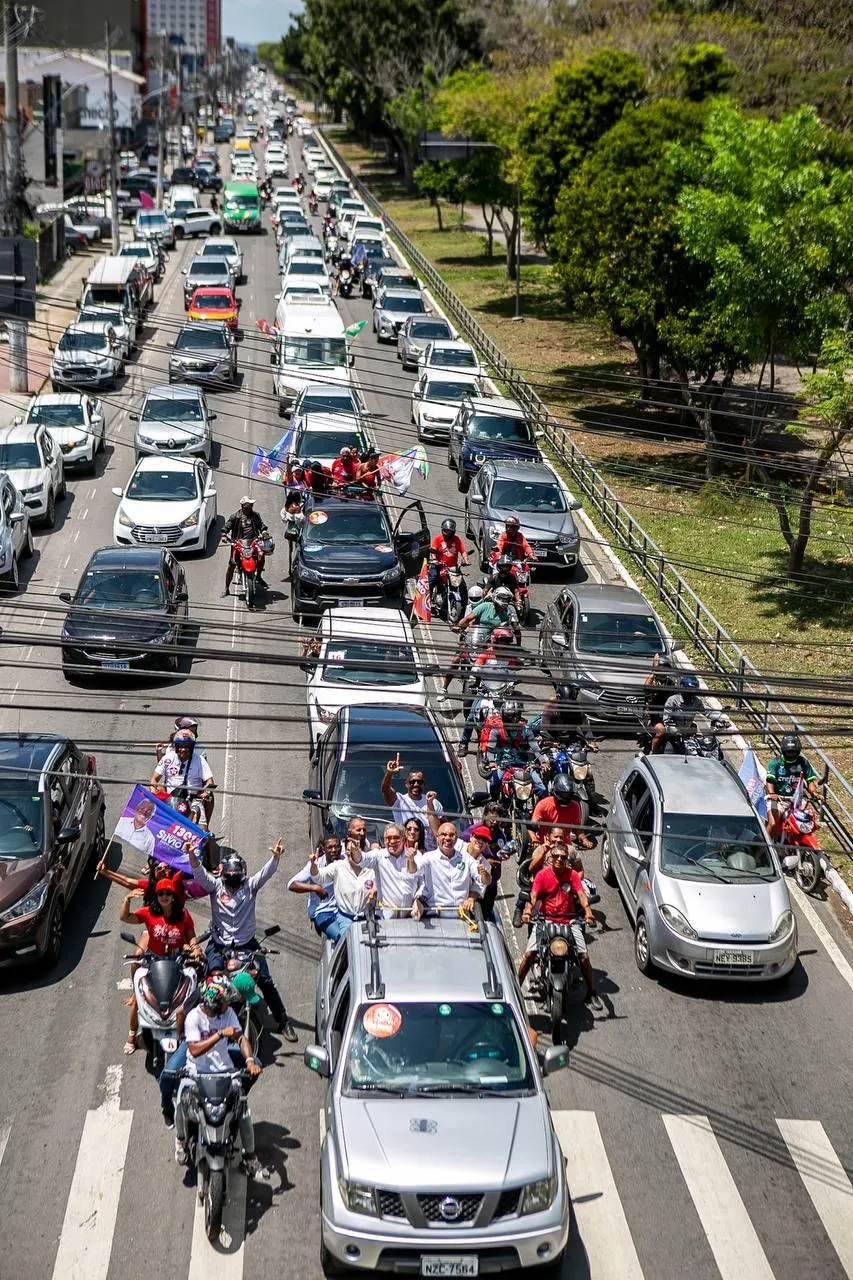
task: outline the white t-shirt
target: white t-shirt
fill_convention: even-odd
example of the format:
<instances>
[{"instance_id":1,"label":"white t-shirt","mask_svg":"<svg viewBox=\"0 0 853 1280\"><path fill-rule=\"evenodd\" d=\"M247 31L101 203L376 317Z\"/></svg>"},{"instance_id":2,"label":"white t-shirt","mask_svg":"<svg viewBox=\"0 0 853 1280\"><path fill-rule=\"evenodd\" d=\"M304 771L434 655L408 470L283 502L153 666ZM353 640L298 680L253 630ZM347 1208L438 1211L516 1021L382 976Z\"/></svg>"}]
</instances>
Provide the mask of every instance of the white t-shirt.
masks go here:
<instances>
[{"instance_id":1,"label":"white t-shirt","mask_svg":"<svg viewBox=\"0 0 853 1280\"><path fill-rule=\"evenodd\" d=\"M314 878L322 885L334 884L336 901L339 910L347 915L356 916L364 911L368 892L377 885L377 875L374 867L365 860L358 869L353 868L348 859L344 858L319 868Z\"/></svg>"},{"instance_id":2,"label":"white t-shirt","mask_svg":"<svg viewBox=\"0 0 853 1280\"><path fill-rule=\"evenodd\" d=\"M155 839L153 834L147 826L140 828L135 827L132 815L121 818L117 824L114 835L116 839L135 848L147 858L154 854L155 846Z\"/></svg>"},{"instance_id":3,"label":"white t-shirt","mask_svg":"<svg viewBox=\"0 0 853 1280\"><path fill-rule=\"evenodd\" d=\"M423 875L419 869L413 873L406 871L408 858L405 852L393 854L388 850L367 851L363 855L364 863L375 868L378 884L378 896L384 906L408 910L420 894L423 884Z\"/></svg>"},{"instance_id":4,"label":"white t-shirt","mask_svg":"<svg viewBox=\"0 0 853 1280\"><path fill-rule=\"evenodd\" d=\"M184 764L172 747L165 752L154 773L155 778L162 783L165 790L170 794L177 788L185 786L192 791L201 791L214 776L204 756L199 751L193 751L184 775Z\"/></svg>"},{"instance_id":5,"label":"white t-shirt","mask_svg":"<svg viewBox=\"0 0 853 1280\"><path fill-rule=\"evenodd\" d=\"M211 1015L201 1006L197 1006L186 1016L184 1028L185 1038L188 1044L197 1043L208 1038L216 1031L232 1027L241 1032L241 1025L233 1009L229 1006L221 1015ZM222 1038L207 1052L195 1057L191 1053L187 1053L187 1067L190 1074L234 1073L235 1067L228 1051L231 1041Z\"/></svg>"},{"instance_id":6,"label":"white t-shirt","mask_svg":"<svg viewBox=\"0 0 853 1280\"><path fill-rule=\"evenodd\" d=\"M425 850L433 850L437 847L435 839L427 818L427 801L424 795L417 801L404 789L397 792L395 788L396 798L392 807L393 819L396 824L404 827L406 822L413 817L419 820L424 828L425 836ZM433 812L440 823L444 812L443 807L439 800L435 799L433 803Z\"/></svg>"},{"instance_id":7,"label":"white t-shirt","mask_svg":"<svg viewBox=\"0 0 853 1280\"><path fill-rule=\"evenodd\" d=\"M466 852L454 852L449 858L437 850L420 854L418 860L424 876L426 899L429 907L458 907L471 895L482 897L486 887L480 877L478 863Z\"/></svg>"}]
</instances>

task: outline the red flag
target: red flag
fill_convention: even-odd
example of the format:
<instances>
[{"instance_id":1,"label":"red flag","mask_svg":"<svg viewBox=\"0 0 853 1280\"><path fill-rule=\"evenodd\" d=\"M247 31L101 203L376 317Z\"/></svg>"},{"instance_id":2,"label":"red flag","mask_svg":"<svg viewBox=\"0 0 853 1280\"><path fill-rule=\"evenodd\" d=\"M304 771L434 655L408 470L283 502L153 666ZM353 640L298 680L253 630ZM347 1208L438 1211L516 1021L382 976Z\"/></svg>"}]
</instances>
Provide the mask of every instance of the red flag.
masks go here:
<instances>
[{"instance_id":1,"label":"red flag","mask_svg":"<svg viewBox=\"0 0 853 1280\"><path fill-rule=\"evenodd\" d=\"M155 204L154 200L148 193L142 190L139 193L140 207L145 210L154 208Z\"/></svg>"},{"instance_id":2,"label":"red flag","mask_svg":"<svg viewBox=\"0 0 853 1280\"><path fill-rule=\"evenodd\" d=\"M412 609L414 613L425 623L431 623L431 609L430 592L428 580L428 564L425 560L416 583Z\"/></svg>"}]
</instances>

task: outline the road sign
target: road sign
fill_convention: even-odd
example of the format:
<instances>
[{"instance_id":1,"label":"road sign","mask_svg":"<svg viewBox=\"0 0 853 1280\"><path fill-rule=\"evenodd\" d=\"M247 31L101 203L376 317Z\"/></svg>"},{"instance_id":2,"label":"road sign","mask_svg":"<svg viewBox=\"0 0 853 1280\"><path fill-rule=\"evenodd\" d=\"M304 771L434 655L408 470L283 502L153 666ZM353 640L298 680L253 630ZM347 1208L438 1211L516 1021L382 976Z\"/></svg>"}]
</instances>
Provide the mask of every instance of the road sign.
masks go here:
<instances>
[{"instance_id":1,"label":"road sign","mask_svg":"<svg viewBox=\"0 0 853 1280\"><path fill-rule=\"evenodd\" d=\"M20 237L0 237L0 318L31 320L35 319L36 266L36 241Z\"/></svg>"}]
</instances>

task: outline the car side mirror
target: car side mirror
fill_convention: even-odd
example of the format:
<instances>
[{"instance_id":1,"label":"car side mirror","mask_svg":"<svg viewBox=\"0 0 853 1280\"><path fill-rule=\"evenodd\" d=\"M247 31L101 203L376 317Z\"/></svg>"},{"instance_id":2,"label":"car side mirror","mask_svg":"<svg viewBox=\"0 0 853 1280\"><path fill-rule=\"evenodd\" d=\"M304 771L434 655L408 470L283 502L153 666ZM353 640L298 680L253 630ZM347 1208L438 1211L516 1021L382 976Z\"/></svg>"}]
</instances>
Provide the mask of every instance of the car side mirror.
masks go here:
<instances>
[{"instance_id":1,"label":"car side mirror","mask_svg":"<svg viewBox=\"0 0 853 1280\"><path fill-rule=\"evenodd\" d=\"M121 939L131 945L136 946L137 940L134 935L127 931L121 931L120 934Z\"/></svg>"},{"instance_id":2,"label":"car side mirror","mask_svg":"<svg viewBox=\"0 0 853 1280\"><path fill-rule=\"evenodd\" d=\"M208 416L208 420L212 422L216 420L219 414L215 413L210 413Z\"/></svg>"},{"instance_id":3,"label":"car side mirror","mask_svg":"<svg viewBox=\"0 0 853 1280\"><path fill-rule=\"evenodd\" d=\"M541 1066L543 1076L547 1076L568 1066L569 1058L569 1052L567 1048L563 1046L551 1046L546 1049L542 1059Z\"/></svg>"},{"instance_id":4,"label":"car side mirror","mask_svg":"<svg viewBox=\"0 0 853 1280\"><path fill-rule=\"evenodd\" d=\"M348 366L353 368L355 361L354 354L350 352L348 355Z\"/></svg>"},{"instance_id":5,"label":"car side mirror","mask_svg":"<svg viewBox=\"0 0 853 1280\"><path fill-rule=\"evenodd\" d=\"M81 827L77 825L64 828L56 835L56 842L60 844L68 844L73 843L79 839L81 834Z\"/></svg>"},{"instance_id":6,"label":"car side mirror","mask_svg":"<svg viewBox=\"0 0 853 1280\"><path fill-rule=\"evenodd\" d=\"M119 498L123 497L123 490L119 487L113 487L111 491L113 495Z\"/></svg>"},{"instance_id":7,"label":"car side mirror","mask_svg":"<svg viewBox=\"0 0 853 1280\"><path fill-rule=\"evenodd\" d=\"M176 603L184 603L188 602L189 596L187 590L183 590L176 593L175 598Z\"/></svg>"},{"instance_id":8,"label":"car side mirror","mask_svg":"<svg viewBox=\"0 0 853 1280\"><path fill-rule=\"evenodd\" d=\"M543 430L538 430L534 432L534 436L536 439L543 438L545 434Z\"/></svg>"},{"instance_id":9,"label":"car side mirror","mask_svg":"<svg viewBox=\"0 0 853 1280\"><path fill-rule=\"evenodd\" d=\"M205 496L213 498L217 497L217 490L214 488L210 488L206 490Z\"/></svg>"},{"instance_id":10,"label":"car side mirror","mask_svg":"<svg viewBox=\"0 0 853 1280\"><path fill-rule=\"evenodd\" d=\"M571 511L582 510L582 502L575 500L569 503L569 510Z\"/></svg>"},{"instance_id":11,"label":"car side mirror","mask_svg":"<svg viewBox=\"0 0 853 1280\"><path fill-rule=\"evenodd\" d=\"M328 1051L323 1047L316 1045L308 1045L304 1051L303 1060L306 1067L323 1078L328 1078L331 1074L331 1061Z\"/></svg>"},{"instance_id":12,"label":"car side mirror","mask_svg":"<svg viewBox=\"0 0 853 1280\"><path fill-rule=\"evenodd\" d=\"M645 855L634 845L626 843L622 845L622 852L632 861L640 863L645 861Z\"/></svg>"},{"instance_id":13,"label":"car side mirror","mask_svg":"<svg viewBox=\"0 0 853 1280\"><path fill-rule=\"evenodd\" d=\"M174 342L170 342L166 344L169 350L170 348L170 350L175 348L175 344Z\"/></svg>"},{"instance_id":14,"label":"car side mirror","mask_svg":"<svg viewBox=\"0 0 853 1280\"><path fill-rule=\"evenodd\" d=\"M303 789L303 800L310 804L319 802L321 797L320 795L320 791L316 789Z\"/></svg>"},{"instance_id":15,"label":"car side mirror","mask_svg":"<svg viewBox=\"0 0 853 1280\"><path fill-rule=\"evenodd\" d=\"M683 651L684 647L683 641L679 640L674 640L671 645L672 652L679 652Z\"/></svg>"},{"instance_id":16,"label":"car side mirror","mask_svg":"<svg viewBox=\"0 0 853 1280\"><path fill-rule=\"evenodd\" d=\"M67 591L59 592L59 599L65 603L71 603L72 598L71 593Z\"/></svg>"},{"instance_id":17,"label":"car side mirror","mask_svg":"<svg viewBox=\"0 0 853 1280\"><path fill-rule=\"evenodd\" d=\"M134 421L139 421L141 416L137 413L132 413L127 416L129 416L129 420Z\"/></svg>"},{"instance_id":18,"label":"car side mirror","mask_svg":"<svg viewBox=\"0 0 853 1280\"><path fill-rule=\"evenodd\" d=\"M470 808L478 808L489 802L490 798L490 794L487 790L473 791L466 799L466 805Z\"/></svg>"},{"instance_id":19,"label":"car side mirror","mask_svg":"<svg viewBox=\"0 0 853 1280\"><path fill-rule=\"evenodd\" d=\"M566 637L558 632L554 632L551 638L554 644L560 647L565 647L567 643Z\"/></svg>"},{"instance_id":20,"label":"car side mirror","mask_svg":"<svg viewBox=\"0 0 853 1280\"><path fill-rule=\"evenodd\" d=\"M185 268L183 270L182 268L181 274L186 275L188 274L188 270L189 269Z\"/></svg>"}]
</instances>

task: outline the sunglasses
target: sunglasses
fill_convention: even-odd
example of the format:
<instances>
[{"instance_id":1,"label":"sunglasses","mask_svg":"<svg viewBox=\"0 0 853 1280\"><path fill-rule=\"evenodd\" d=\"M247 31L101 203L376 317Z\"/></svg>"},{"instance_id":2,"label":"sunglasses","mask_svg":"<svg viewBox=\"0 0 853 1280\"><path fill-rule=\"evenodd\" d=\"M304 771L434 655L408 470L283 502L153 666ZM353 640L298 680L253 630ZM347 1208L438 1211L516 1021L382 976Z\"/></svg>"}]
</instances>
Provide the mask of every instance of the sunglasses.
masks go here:
<instances>
[{"instance_id":1,"label":"sunglasses","mask_svg":"<svg viewBox=\"0 0 853 1280\"><path fill-rule=\"evenodd\" d=\"M157 891L156 895L158 898L167 897L173 898L176 895L171 891Z\"/></svg>"},{"instance_id":2,"label":"sunglasses","mask_svg":"<svg viewBox=\"0 0 853 1280\"><path fill-rule=\"evenodd\" d=\"M410 777L408 781L410 785L423 785L425 779L421 776L416 777Z\"/></svg>"},{"instance_id":3,"label":"sunglasses","mask_svg":"<svg viewBox=\"0 0 853 1280\"><path fill-rule=\"evenodd\" d=\"M385 838L387 843L397 842L401 842L403 837L398 834L394 835L389 835Z\"/></svg>"}]
</instances>

